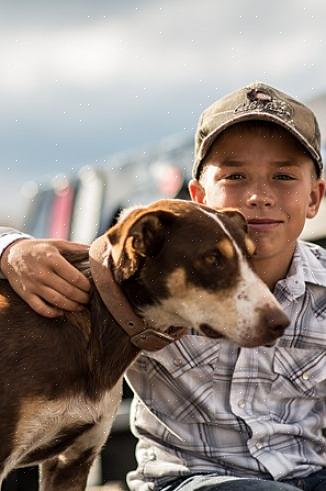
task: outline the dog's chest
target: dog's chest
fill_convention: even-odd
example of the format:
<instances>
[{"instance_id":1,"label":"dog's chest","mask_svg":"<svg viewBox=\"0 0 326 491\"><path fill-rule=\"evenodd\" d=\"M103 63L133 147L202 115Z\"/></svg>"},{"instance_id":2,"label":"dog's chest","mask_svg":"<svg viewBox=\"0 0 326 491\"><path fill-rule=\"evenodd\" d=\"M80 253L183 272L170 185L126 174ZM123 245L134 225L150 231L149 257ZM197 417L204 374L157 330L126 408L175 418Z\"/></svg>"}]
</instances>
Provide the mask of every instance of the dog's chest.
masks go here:
<instances>
[{"instance_id":1,"label":"dog's chest","mask_svg":"<svg viewBox=\"0 0 326 491\"><path fill-rule=\"evenodd\" d=\"M21 410L21 416L17 426L15 442L14 459L25 464L36 463L60 453L70 446L86 432L92 432L94 427L105 425L105 430L109 431L121 399L121 383L119 382L113 389L106 393L97 401L92 401L81 396L58 400L50 401L40 399L24 400Z\"/></svg>"}]
</instances>

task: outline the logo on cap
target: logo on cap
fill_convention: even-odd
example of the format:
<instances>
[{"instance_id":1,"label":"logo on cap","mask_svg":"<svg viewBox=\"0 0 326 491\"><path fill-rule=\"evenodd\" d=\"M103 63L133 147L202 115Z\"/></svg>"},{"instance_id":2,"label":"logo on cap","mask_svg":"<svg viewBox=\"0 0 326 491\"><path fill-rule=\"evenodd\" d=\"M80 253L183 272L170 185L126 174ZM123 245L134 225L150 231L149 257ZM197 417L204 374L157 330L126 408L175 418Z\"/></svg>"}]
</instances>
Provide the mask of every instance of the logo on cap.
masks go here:
<instances>
[{"instance_id":1,"label":"logo on cap","mask_svg":"<svg viewBox=\"0 0 326 491\"><path fill-rule=\"evenodd\" d=\"M287 121L287 123L294 123L292 119L293 114L293 110L291 106L284 101L273 96L269 93L260 89L250 89L247 93L247 101L244 102L238 105L234 110L235 113L248 112L256 111L259 112L265 112L273 114L278 116Z\"/></svg>"}]
</instances>

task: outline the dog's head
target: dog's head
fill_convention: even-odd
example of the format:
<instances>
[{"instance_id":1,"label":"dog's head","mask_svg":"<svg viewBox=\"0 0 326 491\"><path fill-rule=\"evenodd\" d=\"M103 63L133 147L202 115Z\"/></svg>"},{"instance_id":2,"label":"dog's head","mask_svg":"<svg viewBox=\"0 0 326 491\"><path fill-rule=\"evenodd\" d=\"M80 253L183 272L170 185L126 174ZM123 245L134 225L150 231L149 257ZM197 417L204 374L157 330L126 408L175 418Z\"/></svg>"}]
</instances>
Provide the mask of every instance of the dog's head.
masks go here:
<instances>
[{"instance_id":1,"label":"dog's head","mask_svg":"<svg viewBox=\"0 0 326 491\"><path fill-rule=\"evenodd\" d=\"M137 293L132 300L141 314L154 328L164 332L187 328L193 328L206 335L214 337L224 336L243 346L254 346L273 343L283 332L289 322L271 292L252 270L247 258L254 253L254 246L247 234L247 226L244 217L235 210L216 211L203 205L181 200L161 200L146 207L133 209L117 224L108 231L108 237L111 244L115 278L123 287Z\"/></svg>"}]
</instances>

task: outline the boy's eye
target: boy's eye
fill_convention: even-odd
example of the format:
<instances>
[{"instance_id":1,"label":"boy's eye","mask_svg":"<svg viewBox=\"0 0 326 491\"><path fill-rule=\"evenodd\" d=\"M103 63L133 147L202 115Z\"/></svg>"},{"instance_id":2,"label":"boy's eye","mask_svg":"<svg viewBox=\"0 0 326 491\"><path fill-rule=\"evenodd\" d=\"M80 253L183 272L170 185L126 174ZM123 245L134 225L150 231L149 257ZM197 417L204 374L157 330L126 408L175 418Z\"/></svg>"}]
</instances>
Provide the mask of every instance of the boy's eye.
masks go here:
<instances>
[{"instance_id":1,"label":"boy's eye","mask_svg":"<svg viewBox=\"0 0 326 491\"><path fill-rule=\"evenodd\" d=\"M294 180L296 179L292 176L285 174L279 174L275 176L275 179L280 180Z\"/></svg>"},{"instance_id":2,"label":"boy's eye","mask_svg":"<svg viewBox=\"0 0 326 491\"><path fill-rule=\"evenodd\" d=\"M229 180L239 180L244 179L244 175L240 174L229 174L231 175L227 175L225 178Z\"/></svg>"}]
</instances>

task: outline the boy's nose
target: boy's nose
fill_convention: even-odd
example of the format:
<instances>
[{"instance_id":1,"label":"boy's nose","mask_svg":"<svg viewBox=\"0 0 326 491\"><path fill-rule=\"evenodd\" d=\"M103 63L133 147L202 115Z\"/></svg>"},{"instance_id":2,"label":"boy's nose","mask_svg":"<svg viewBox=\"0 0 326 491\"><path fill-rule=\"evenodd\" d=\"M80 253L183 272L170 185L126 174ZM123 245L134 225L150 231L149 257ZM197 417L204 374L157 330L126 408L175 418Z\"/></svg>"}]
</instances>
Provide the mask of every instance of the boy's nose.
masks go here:
<instances>
[{"instance_id":1,"label":"boy's nose","mask_svg":"<svg viewBox=\"0 0 326 491\"><path fill-rule=\"evenodd\" d=\"M248 196L247 200L247 204L251 207L268 207L272 206L275 202L273 195L266 190L262 190L264 191L256 192L258 191L251 192Z\"/></svg>"}]
</instances>

